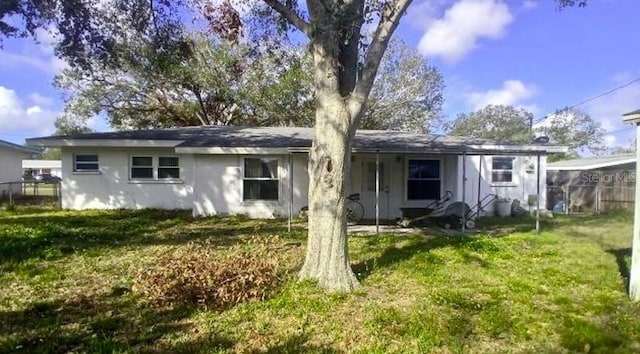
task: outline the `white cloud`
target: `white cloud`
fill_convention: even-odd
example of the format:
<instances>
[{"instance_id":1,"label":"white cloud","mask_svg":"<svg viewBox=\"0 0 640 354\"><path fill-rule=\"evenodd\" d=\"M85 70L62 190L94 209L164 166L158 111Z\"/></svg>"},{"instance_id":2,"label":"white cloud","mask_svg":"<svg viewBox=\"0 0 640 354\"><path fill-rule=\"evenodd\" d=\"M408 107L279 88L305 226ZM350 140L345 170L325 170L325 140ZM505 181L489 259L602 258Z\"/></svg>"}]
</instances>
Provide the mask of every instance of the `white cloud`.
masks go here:
<instances>
[{"instance_id":1,"label":"white cloud","mask_svg":"<svg viewBox=\"0 0 640 354\"><path fill-rule=\"evenodd\" d=\"M405 16L405 21L410 25L415 28L426 32L440 16L445 9L453 3L453 0L420 0L418 1L413 1L412 5L409 7Z\"/></svg>"},{"instance_id":2,"label":"white cloud","mask_svg":"<svg viewBox=\"0 0 640 354\"><path fill-rule=\"evenodd\" d=\"M439 56L451 64L460 60L468 53L478 46L478 41L484 38L497 39L504 35L506 27L513 21L513 17L507 5L501 0L460 0L445 12L444 17L433 22L422 37L418 45L419 52L426 56Z\"/></svg>"},{"instance_id":3,"label":"white cloud","mask_svg":"<svg viewBox=\"0 0 640 354\"><path fill-rule=\"evenodd\" d=\"M536 114L537 107L531 104L527 104L524 102L536 95L536 88L532 85L528 85L519 80L508 80L503 83L502 88L488 90L483 92L479 91L471 92L467 95L467 102L476 110L483 108L488 105L510 105L529 110Z\"/></svg>"},{"instance_id":4,"label":"white cloud","mask_svg":"<svg viewBox=\"0 0 640 354\"><path fill-rule=\"evenodd\" d=\"M626 127L622 122L622 114L635 110L640 108L640 81L620 89L612 93L589 102L584 105L577 108L585 111L591 115L595 120L601 123L602 127L605 131L611 131L623 129ZM624 84L630 80L623 80L624 75L619 74L614 77L614 87Z\"/></svg>"},{"instance_id":5,"label":"white cloud","mask_svg":"<svg viewBox=\"0 0 640 354\"><path fill-rule=\"evenodd\" d=\"M50 97L42 95L36 92L29 94L29 99L34 103L38 105L45 106L50 106L54 104L54 99Z\"/></svg>"},{"instance_id":6,"label":"white cloud","mask_svg":"<svg viewBox=\"0 0 640 354\"><path fill-rule=\"evenodd\" d=\"M4 68L8 70L15 69L24 70L27 66L49 75L56 75L69 66L64 61L55 56L54 51L55 44L57 43L57 33L41 29L35 31L37 43L30 42L25 40L22 41L22 46L17 50L10 52L6 50L0 50L0 68Z\"/></svg>"},{"instance_id":7,"label":"white cloud","mask_svg":"<svg viewBox=\"0 0 640 354\"><path fill-rule=\"evenodd\" d=\"M18 132L32 136L52 134L55 130L54 123L57 113L51 110L43 108L38 105L25 106L14 90L0 86L0 125L3 129L3 132Z\"/></svg>"},{"instance_id":8,"label":"white cloud","mask_svg":"<svg viewBox=\"0 0 640 354\"><path fill-rule=\"evenodd\" d=\"M605 144L610 147L622 145L628 145L628 141L633 138L635 130L632 126L622 123L622 115L640 108L640 82L636 82L612 93L589 102L584 105L576 108L586 111L596 121L600 123L605 132L610 132L604 136ZM632 78L637 77L637 75L626 73L618 73L612 77L609 87L616 87L624 85L630 82Z\"/></svg>"},{"instance_id":9,"label":"white cloud","mask_svg":"<svg viewBox=\"0 0 640 354\"><path fill-rule=\"evenodd\" d=\"M534 0L525 0L522 5L522 8L526 10L530 10L535 8L538 6L538 2Z\"/></svg>"},{"instance_id":10,"label":"white cloud","mask_svg":"<svg viewBox=\"0 0 640 354\"><path fill-rule=\"evenodd\" d=\"M604 136L604 142L607 147L613 147L617 145L617 140L616 136L610 134Z\"/></svg>"}]
</instances>

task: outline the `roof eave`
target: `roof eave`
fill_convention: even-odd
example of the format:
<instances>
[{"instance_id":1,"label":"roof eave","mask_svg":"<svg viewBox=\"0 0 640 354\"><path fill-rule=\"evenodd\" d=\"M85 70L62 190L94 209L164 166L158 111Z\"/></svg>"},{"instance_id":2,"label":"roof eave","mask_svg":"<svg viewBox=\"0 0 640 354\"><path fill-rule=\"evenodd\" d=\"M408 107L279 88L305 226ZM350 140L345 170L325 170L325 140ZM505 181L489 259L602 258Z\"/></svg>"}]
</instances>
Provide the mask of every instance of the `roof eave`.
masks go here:
<instances>
[{"instance_id":1,"label":"roof eave","mask_svg":"<svg viewBox=\"0 0 640 354\"><path fill-rule=\"evenodd\" d=\"M156 140L134 139L83 139L61 138L34 138L26 140L28 146L50 147L174 147L184 142L184 140Z\"/></svg>"},{"instance_id":2,"label":"roof eave","mask_svg":"<svg viewBox=\"0 0 640 354\"><path fill-rule=\"evenodd\" d=\"M636 162L636 158L630 158L628 159L622 160L609 162L595 163L588 164L580 166L555 166L551 165L551 164L547 166L547 170L554 171L580 171L596 169L600 168L609 167L627 164Z\"/></svg>"},{"instance_id":3,"label":"roof eave","mask_svg":"<svg viewBox=\"0 0 640 354\"><path fill-rule=\"evenodd\" d=\"M622 115L624 124L625 123L636 124L640 124L640 110L636 110L631 112Z\"/></svg>"}]
</instances>

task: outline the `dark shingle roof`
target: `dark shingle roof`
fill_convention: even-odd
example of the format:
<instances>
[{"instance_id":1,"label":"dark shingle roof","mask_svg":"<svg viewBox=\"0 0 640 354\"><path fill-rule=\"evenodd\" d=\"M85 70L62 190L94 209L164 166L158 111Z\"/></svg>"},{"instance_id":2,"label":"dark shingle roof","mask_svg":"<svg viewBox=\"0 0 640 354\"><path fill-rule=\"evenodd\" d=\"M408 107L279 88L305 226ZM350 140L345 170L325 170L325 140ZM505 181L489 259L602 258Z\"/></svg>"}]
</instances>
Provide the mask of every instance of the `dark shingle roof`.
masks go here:
<instances>
[{"instance_id":1,"label":"dark shingle roof","mask_svg":"<svg viewBox=\"0 0 640 354\"><path fill-rule=\"evenodd\" d=\"M19 151L30 154L39 154L40 152L39 150L32 148L12 143L7 141L1 140L0 141L0 146L3 147L9 148L14 150Z\"/></svg>"},{"instance_id":2,"label":"dark shingle roof","mask_svg":"<svg viewBox=\"0 0 640 354\"><path fill-rule=\"evenodd\" d=\"M28 142L46 145L46 141L59 140L159 140L180 142L176 147L185 148L216 147L248 147L271 148L310 148L314 135L314 128L288 127L252 127L230 126L207 126L205 127L186 127L180 128L94 133L28 139ZM521 143L459 137L389 131L367 130L358 130L353 143L354 150L409 151L459 151L473 145L477 146L488 145L501 145L517 150Z\"/></svg>"}]
</instances>

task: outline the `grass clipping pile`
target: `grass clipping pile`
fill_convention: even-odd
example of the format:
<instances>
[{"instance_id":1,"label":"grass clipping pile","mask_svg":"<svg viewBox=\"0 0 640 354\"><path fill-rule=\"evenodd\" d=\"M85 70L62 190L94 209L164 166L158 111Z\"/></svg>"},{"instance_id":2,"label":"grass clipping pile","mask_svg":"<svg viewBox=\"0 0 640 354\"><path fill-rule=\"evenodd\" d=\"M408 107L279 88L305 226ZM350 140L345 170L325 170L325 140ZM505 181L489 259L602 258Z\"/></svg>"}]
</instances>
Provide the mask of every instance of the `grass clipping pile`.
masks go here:
<instances>
[{"instance_id":1,"label":"grass clipping pile","mask_svg":"<svg viewBox=\"0 0 640 354\"><path fill-rule=\"evenodd\" d=\"M142 292L150 303L159 307L190 306L221 309L250 300L263 300L275 290L282 272L288 270L282 264L285 259L277 237L253 237L247 241L235 246L224 248L217 248L207 243L192 243L185 246L170 250L160 255L152 265L139 272L136 276L136 290Z\"/></svg>"}]
</instances>

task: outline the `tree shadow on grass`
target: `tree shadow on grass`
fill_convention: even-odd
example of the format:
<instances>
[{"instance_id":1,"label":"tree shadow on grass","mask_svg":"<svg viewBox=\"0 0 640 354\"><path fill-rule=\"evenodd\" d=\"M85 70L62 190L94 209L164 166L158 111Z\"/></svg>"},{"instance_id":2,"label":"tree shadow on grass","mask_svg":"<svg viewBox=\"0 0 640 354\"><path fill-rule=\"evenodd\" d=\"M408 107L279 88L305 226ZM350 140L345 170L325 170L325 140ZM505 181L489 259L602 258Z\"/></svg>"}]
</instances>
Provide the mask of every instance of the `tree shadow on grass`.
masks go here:
<instances>
[{"instance_id":1,"label":"tree shadow on grass","mask_svg":"<svg viewBox=\"0 0 640 354\"><path fill-rule=\"evenodd\" d=\"M629 263L631 256L632 250L629 246L629 248L610 249L606 251L611 254L615 257L619 272L623 280L625 290L628 294L629 288L629 282L630 272Z\"/></svg>"},{"instance_id":2,"label":"tree shadow on grass","mask_svg":"<svg viewBox=\"0 0 640 354\"><path fill-rule=\"evenodd\" d=\"M118 210L101 212L45 214L41 215L0 215L1 221L3 225L0 229L0 270L12 271L17 263L33 258L38 259L55 260L74 253L103 248L116 248L129 246L178 245L191 242L206 241L215 246L229 246L237 244L244 236L282 234L285 230L283 220L275 221L254 220L242 217L228 217L194 218L186 211L140 210ZM293 230L299 234L303 228L298 224Z\"/></svg>"},{"instance_id":3,"label":"tree shadow on grass","mask_svg":"<svg viewBox=\"0 0 640 354\"><path fill-rule=\"evenodd\" d=\"M288 337L276 345L270 346L265 350L255 350L250 352L254 354L262 353L266 354L287 353L322 353L326 354L335 353L339 353L341 352L331 347L314 345L308 343L310 337L308 333L304 333L300 334L295 334Z\"/></svg>"},{"instance_id":4,"label":"tree shadow on grass","mask_svg":"<svg viewBox=\"0 0 640 354\"><path fill-rule=\"evenodd\" d=\"M187 308L159 309L138 305L133 295L103 294L94 296L78 295L71 299L39 302L24 310L0 312L0 327L5 337L0 344L0 352L6 353L27 352L45 352L52 353L75 352L113 352L153 348L154 343L166 334L188 330L189 325L180 321L193 313Z\"/></svg>"},{"instance_id":5,"label":"tree shadow on grass","mask_svg":"<svg viewBox=\"0 0 640 354\"><path fill-rule=\"evenodd\" d=\"M352 264L352 269L357 276L359 280L365 280L375 269L386 268L412 258L418 253L444 247L461 247L479 239L473 236L459 233L453 234L444 234L427 237L419 236L407 238L406 236L397 236L391 239L392 241L399 240L408 240L408 244L398 247L393 243L388 243L376 245L375 238L371 238L366 242L367 246L378 249L382 248L382 253L378 256L372 257Z\"/></svg>"}]
</instances>

